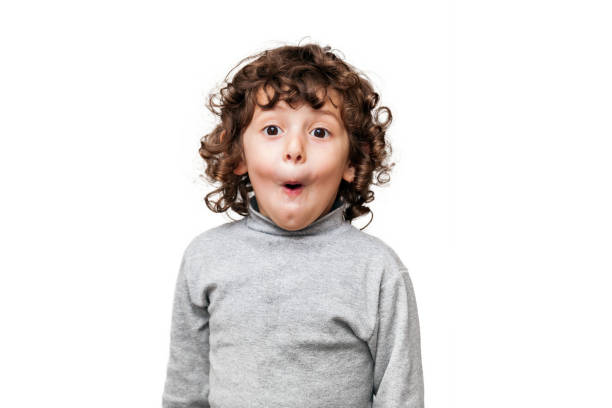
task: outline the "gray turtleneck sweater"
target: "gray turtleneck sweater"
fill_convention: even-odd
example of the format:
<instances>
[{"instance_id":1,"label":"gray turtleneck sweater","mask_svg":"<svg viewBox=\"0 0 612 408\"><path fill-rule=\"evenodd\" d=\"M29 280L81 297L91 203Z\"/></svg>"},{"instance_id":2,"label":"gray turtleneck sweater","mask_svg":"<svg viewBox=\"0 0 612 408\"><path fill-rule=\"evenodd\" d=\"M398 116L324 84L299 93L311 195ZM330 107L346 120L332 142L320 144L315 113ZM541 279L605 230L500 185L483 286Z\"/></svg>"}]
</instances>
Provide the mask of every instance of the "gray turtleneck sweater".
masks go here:
<instances>
[{"instance_id":1,"label":"gray turtleneck sweater","mask_svg":"<svg viewBox=\"0 0 612 408\"><path fill-rule=\"evenodd\" d=\"M176 283L171 325L169 356L162 402L163 408L288 408L317 407L350 408L422 408L424 403L419 324L415 295L408 271L396 253L381 240L360 230L344 219L345 202L338 198L330 212L303 229L295 231L284 230L259 211L253 195L249 201L249 215L239 220L226 223L197 235L188 245L183 255Z\"/></svg>"}]
</instances>

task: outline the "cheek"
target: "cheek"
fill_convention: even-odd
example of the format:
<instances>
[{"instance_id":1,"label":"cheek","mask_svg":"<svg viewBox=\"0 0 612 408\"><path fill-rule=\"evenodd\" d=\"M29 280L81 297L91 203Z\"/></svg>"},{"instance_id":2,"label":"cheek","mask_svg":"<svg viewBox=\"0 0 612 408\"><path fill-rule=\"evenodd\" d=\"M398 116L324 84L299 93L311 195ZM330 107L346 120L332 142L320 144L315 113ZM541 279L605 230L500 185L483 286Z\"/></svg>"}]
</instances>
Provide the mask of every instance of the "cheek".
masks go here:
<instances>
[{"instance_id":1,"label":"cheek","mask_svg":"<svg viewBox=\"0 0 612 408\"><path fill-rule=\"evenodd\" d=\"M326 157L319 157L317 160L310 163L316 177L320 181L330 184L336 184L337 180L342 177L344 170L344 162L338 158L338 156L330 155Z\"/></svg>"},{"instance_id":2,"label":"cheek","mask_svg":"<svg viewBox=\"0 0 612 408\"><path fill-rule=\"evenodd\" d=\"M275 174L275 162L269 149L256 149L258 148L247 151L247 164L248 170L252 178L265 179L270 178L274 178Z\"/></svg>"},{"instance_id":3,"label":"cheek","mask_svg":"<svg viewBox=\"0 0 612 408\"><path fill-rule=\"evenodd\" d=\"M245 136L244 152L248 166L251 170L256 170L262 167L267 162L269 154L261 145L253 141L251 137Z\"/></svg>"}]
</instances>

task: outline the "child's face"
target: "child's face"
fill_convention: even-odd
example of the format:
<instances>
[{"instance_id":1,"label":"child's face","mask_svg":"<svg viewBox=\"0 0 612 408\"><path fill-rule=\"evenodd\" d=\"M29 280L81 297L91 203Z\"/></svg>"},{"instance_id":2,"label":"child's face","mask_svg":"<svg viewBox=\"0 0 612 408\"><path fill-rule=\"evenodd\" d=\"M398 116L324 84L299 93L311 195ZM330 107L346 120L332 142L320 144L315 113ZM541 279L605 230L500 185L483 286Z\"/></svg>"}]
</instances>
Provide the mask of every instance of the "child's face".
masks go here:
<instances>
[{"instance_id":1,"label":"child's face","mask_svg":"<svg viewBox=\"0 0 612 408\"><path fill-rule=\"evenodd\" d=\"M294 110L284 101L279 101L272 110L264 111L256 105L253 117L243 135L243 147L245 159L234 171L235 174L243 174L247 172L255 193L259 211L285 230L296 230L304 228L328 212L333 205L341 180L352 182L354 177L354 167L350 165L348 158L349 146L348 135L340 116L339 104L341 101L339 93L329 89L326 104L318 110L313 109L308 103L303 103ZM284 185L292 181L297 181L303 185L301 189L292 191ZM268 103L268 97L261 89L257 96L260 103ZM328 100L330 96L337 108ZM331 115L322 113L327 110Z\"/></svg>"}]
</instances>

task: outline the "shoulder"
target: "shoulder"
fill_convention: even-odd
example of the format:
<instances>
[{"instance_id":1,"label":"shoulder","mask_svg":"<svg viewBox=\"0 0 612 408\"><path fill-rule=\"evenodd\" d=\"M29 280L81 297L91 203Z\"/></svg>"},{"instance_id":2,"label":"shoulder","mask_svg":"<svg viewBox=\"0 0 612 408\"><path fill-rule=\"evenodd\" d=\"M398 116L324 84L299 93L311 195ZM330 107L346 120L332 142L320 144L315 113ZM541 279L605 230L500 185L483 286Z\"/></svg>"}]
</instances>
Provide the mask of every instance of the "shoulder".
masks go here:
<instances>
[{"instance_id":1,"label":"shoulder","mask_svg":"<svg viewBox=\"0 0 612 408\"><path fill-rule=\"evenodd\" d=\"M380 269L382 285L387 281L410 280L407 268L397 251L381 238L361 230L351 225L347 233L347 240L354 249L354 253L359 257L367 258L367 263L371 265L376 265L376 269Z\"/></svg>"},{"instance_id":2,"label":"shoulder","mask_svg":"<svg viewBox=\"0 0 612 408\"><path fill-rule=\"evenodd\" d=\"M213 254L218 253L222 249L226 250L233 247L233 243L242 230L244 218L231 221L203 231L192 237L186 246L183 254L184 258L192 260L200 258L205 258Z\"/></svg>"},{"instance_id":3,"label":"shoulder","mask_svg":"<svg viewBox=\"0 0 612 408\"><path fill-rule=\"evenodd\" d=\"M238 251L235 244L236 234L240 234L242 225L244 219L240 219L229 222L227 222L199 233L190 239L185 247L182 257L181 273L184 274L188 286L194 295L200 292L208 283L210 276L208 272L210 264L220 259L225 259L232 256L231 251Z\"/></svg>"},{"instance_id":4,"label":"shoulder","mask_svg":"<svg viewBox=\"0 0 612 408\"><path fill-rule=\"evenodd\" d=\"M355 253L360 253L380 260L395 266L397 267L404 266L396 250L389 245L386 241L379 237L363 231L351 225L347 232L347 240L355 250Z\"/></svg>"}]
</instances>

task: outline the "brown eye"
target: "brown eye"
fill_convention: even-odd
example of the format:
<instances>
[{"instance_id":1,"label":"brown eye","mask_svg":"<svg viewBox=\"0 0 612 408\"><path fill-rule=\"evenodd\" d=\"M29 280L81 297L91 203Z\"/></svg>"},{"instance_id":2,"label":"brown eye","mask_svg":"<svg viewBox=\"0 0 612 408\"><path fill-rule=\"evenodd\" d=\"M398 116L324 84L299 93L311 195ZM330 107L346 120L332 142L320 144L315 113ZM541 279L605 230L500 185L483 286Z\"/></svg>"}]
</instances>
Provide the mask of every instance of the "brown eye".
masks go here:
<instances>
[{"instance_id":1,"label":"brown eye","mask_svg":"<svg viewBox=\"0 0 612 408\"><path fill-rule=\"evenodd\" d=\"M264 130L265 134L270 136L274 136L278 134L278 127L274 125L270 125L265 127ZM271 132L270 129L273 129Z\"/></svg>"},{"instance_id":2,"label":"brown eye","mask_svg":"<svg viewBox=\"0 0 612 408\"><path fill-rule=\"evenodd\" d=\"M329 133L329 131L327 129L323 128L318 128L314 129L314 133L315 132L314 136L318 138L325 138L325 132Z\"/></svg>"}]
</instances>

